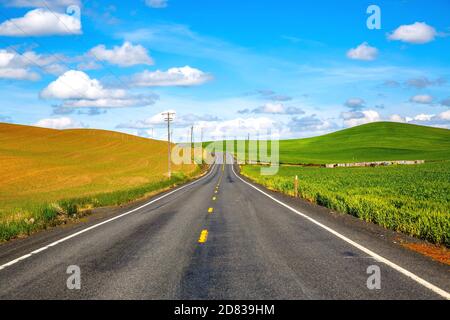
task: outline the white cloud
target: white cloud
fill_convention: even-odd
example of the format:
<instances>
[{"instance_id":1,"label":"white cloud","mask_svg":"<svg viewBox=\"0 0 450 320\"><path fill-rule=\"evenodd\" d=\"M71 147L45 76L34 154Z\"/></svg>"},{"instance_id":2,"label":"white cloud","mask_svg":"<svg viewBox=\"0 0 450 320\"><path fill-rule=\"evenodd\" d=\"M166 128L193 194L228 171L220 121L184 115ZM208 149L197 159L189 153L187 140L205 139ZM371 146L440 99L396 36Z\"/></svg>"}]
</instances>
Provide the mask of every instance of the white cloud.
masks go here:
<instances>
[{"instance_id":1,"label":"white cloud","mask_svg":"<svg viewBox=\"0 0 450 320\"><path fill-rule=\"evenodd\" d=\"M36 81L40 79L40 75L27 69L21 68L0 68L0 78L6 79L23 80Z\"/></svg>"},{"instance_id":2,"label":"white cloud","mask_svg":"<svg viewBox=\"0 0 450 320\"><path fill-rule=\"evenodd\" d=\"M306 116L299 118L294 116L288 125L290 130L290 131L303 134L310 132L325 132L330 131L337 128L335 123L328 120L319 119L316 114L311 114L313 115Z\"/></svg>"},{"instance_id":3,"label":"white cloud","mask_svg":"<svg viewBox=\"0 0 450 320\"><path fill-rule=\"evenodd\" d=\"M439 114L438 116L440 119L450 121L450 110L446 110L448 111L445 111Z\"/></svg>"},{"instance_id":4,"label":"white cloud","mask_svg":"<svg viewBox=\"0 0 450 320\"><path fill-rule=\"evenodd\" d=\"M35 123L35 126L48 128L57 129L81 128L83 128L87 127L81 122L76 121L71 118L67 117L61 117L59 118L52 118L42 119Z\"/></svg>"},{"instance_id":5,"label":"white cloud","mask_svg":"<svg viewBox=\"0 0 450 320\"><path fill-rule=\"evenodd\" d=\"M146 0L145 2L147 6L154 8L163 8L167 7L168 4L168 0Z\"/></svg>"},{"instance_id":6,"label":"white cloud","mask_svg":"<svg viewBox=\"0 0 450 320\"><path fill-rule=\"evenodd\" d=\"M41 68L44 72L57 75L62 73L64 71L64 67L58 63L57 59L63 59L65 57L53 55L51 56L38 54L32 51L28 51L22 54L20 54L8 50L0 49L0 78L14 79L19 80L28 80L35 81L41 79L38 73L31 69L37 66Z\"/></svg>"},{"instance_id":7,"label":"white cloud","mask_svg":"<svg viewBox=\"0 0 450 320\"><path fill-rule=\"evenodd\" d=\"M4 4L5 6L12 7L34 8L43 7L43 1L41 0L1 0L0 3ZM45 0L46 4L51 8L63 8L68 7L72 5L75 5L80 6L81 4L80 0Z\"/></svg>"},{"instance_id":8,"label":"white cloud","mask_svg":"<svg viewBox=\"0 0 450 320\"><path fill-rule=\"evenodd\" d=\"M166 71L162 71L158 70L153 72L146 70L133 76L132 83L137 86L147 87L158 86L188 86L199 85L211 80L212 76L200 70L186 66L184 67L176 68L172 68Z\"/></svg>"},{"instance_id":9,"label":"white cloud","mask_svg":"<svg viewBox=\"0 0 450 320\"><path fill-rule=\"evenodd\" d=\"M377 111L373 110L366 110L360 112L364 115L363 116L359 116L355 118L350 118L344 119L344 122L345 126L350 127L356 126L368 123L380 121L381 119L380 115Z\"/></svg>"},{"instance_id":10,"label":"white cloud","mask_svg":"<svg viewBox=\"0 0 450 320\"><path fill-rule=\"evenodd\" d=\"M153 60L149 55L147 49L140 45L134 45L127 41L121 46L115 46L111 49L106 49L105 45L99 45L95 47L88 52L88 55L91 55L100 60L109 62L109 63L125 67L141 64L151 65L155 62Z\"/></svg>"},{"instance_id":11,"label":"white cloud","mask_svg":"<svg viewBox=\"0 0 450 320\"><path fill-rule=\"evenodd\" d=\"M35 36L64 35L73 35L82 33L81 26L81 22L75 15L73 16L61 13L52 12L45 9L39 8L27 12L24 17L9 19L0 24L0 36L11 36L18 37Z\"/></svg>"},{"instance_id":12,"label":"white cloud","mask_svg":"<svg viewBox=\"0 0 450 320\"><path fill-rule=\"evenodd\" d=\"M69 70L52 82L40 93L43 98L70 99L87 99L116 98L125 98L125 91L120 89L111 90L109 89L105 89L101 83L97 79L92 79L85 73L81 71Z\"/></svg>"},{"instance_id":13,"label":"white cloud","mask_svg":"<svg viewBox=\"0 0 450 320\"><path fill-rule=\"evenodd\" d=\"M351 98L347 100L344 105L349 108L354 109L352 110L357 110L361 109L365 107L365 102L363 99L359 98Z\"/></svg>"},{"instance_id":14,"label":"white cloud","mask_svg":"<svg viewBox=\"0 0 450 320\"><path fill-rule=\"evenodd\" d=\"M450 110L448 110L436 115L432 114L419 114L413 117L403 117L396 115L391 115L391 121L411 123L414 124L430 126L446 128L450 128Z\"/></svg>"},{"instance_id":15,"label":"white cloud","mask_svg":"<svg viewBox=\"0 0 450 320\"><path fill-rule=\"evenodd\" d=\"M378 55L378 49L374 47L369 46L367 42L363 42L363 43L358 46L358 47L350 49L347 53L347 57L351 59L358 60L371 61L376 59Z\"/></svg>"},{"instance_id":16,"label":"white cloud","mask_svg":"<svg viewBox=\"0 0 450 320\"><path fill-rule=\"evenodd\" d=\"M107 89L96 79L92 79L85 73L81 71L69 70L48 85L41 93L41 97L47 99L59 99L64 100L63 106L79 108L88 107L111 108L150 105L158 98L154 95L138 96L133 96L128 94L125 90L119 89Z\"/></svg>"},{"instance_id":17,"label":"white cloud","mask_svg":"<svg viewBox=\"0 0 450 320\"><path fill-rule=\"evenodd\" d=\"M388 39L400 41L408 43L417 44L424 44L433 41L438 34L434 28L430 26L423 22L415 22L414 24L408 25L402 25L390 34L388 35Z\"/></svg>"},{"instance_id":18,"label":"white cloud","mask_svg":"<svg viewBox=\"0 0 450 320\"><path fill-rule=\"evenodd\" d=\"M243 114L255 113L256 114L272 114L285 115L304 114L303 110L297 107L291 106L285 106L284 104L280 103L274 103L270 102L252 110L248 109L246 109L238 111L238 113Z\"/></svg>"},{"instance_id":19,"label":"white cloud","mask_svg":"<svg viewBox=\"0 0 450 320\"><path fill-rule=\"evenodd\" d=\"M433 97L429 95L423 94L425 95L416 95L410 98L410 101L414 103L423 104L431 104L433 101Z\"/></svg>"},{"instance_id":20,"label":"white cloud","mask_svg":"<svg viewBox=\"0 0 450 320\"><path fill-rule=\"evenodd\" d=\"M202 127L209 137L215 138L228 137L245 136L249 133L253 135L258 134L263 134L271 130L281 130L281 123L273 119L266 117L255 117L253 118L238 118L229 120L219 121L202 121L196 124L201 127Z\"/></svg>"},{"instance_id":21,"label":"white cloud","mask_svg":"<svg viewBox=\"0 0 450 320\"><path fill-rule=\"evenodd\" d=\"M389 120L394 122L398 122L402 123L407 122L407 119L406 118L401 116L402 115L394 114L390 116Z\"/></svg>"},{"instance_id":22,"label":"white cloud","mask_svg":"<svg viewBox=\"0 0 450 320\"><path fill-rule=\"evenodd\" d=\"M420 115L416 115L413 119L413 120L420 121L430 121L434 116L435 115L423 114L418 114Z\"/></svg>"},{"instance_id":23,"label":"white cloud","mask_svg":"<svg viewBox=\"0 0 450 320\"><path fill-rule=\"evenodd\" d=\"M262 111L266 113L275 113L273 114L279 113L283 113L284 111L284 105L279 103L268 103L263 106L263 110Z\"/></svg>"},{"instance_id":24,"label":"white cloud","mask_svg":"<svg viewBox=\"0 0 450 320\"><path fill-rule=\"evenodd\" d=\"M139 120L134 122L127 123L123 123L118 125L117 128L121 128L142 129L148 129L157 126L165 124L165 116L162 114L167 112L174 113L173 117L175 121L177 118L176 112L173 110L167 110L160 113L154 115L143 120Z\"/></svg>"}]
</instances>

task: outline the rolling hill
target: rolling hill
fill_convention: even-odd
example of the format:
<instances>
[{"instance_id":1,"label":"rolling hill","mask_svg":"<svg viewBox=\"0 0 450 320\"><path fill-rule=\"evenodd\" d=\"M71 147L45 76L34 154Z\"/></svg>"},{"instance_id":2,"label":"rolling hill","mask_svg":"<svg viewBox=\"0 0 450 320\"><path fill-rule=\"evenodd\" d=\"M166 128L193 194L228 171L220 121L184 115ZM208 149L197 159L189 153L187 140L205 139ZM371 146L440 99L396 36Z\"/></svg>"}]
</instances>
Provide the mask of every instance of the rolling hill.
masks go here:
<instances>
[{"instance_id":1,"label":"rolling hill","mask_svg":"<svg viewBox=\"0 0 450 320\"><path fill-rule=\"evenodd\" d=\"M32 211L36 206L64 199L78 198L128 190L169 180L165 177L167 170L167 143L109 131L85 129L67 130L57 130L18 125L0 123L0 224L10 221L16 221L38 214ZM173 166L173 171L178 173L178 178L182 176L187 177L198 171L196 165L185 165L183 166Z\"/></svg>"},{"instance_id":2,"label":"rolling hill","mask_svg":"<svg viewBox=\"0 0 450 320\"><path fill-rule=\"evenodd\" d=\"M280 141L280 159L281 163L300 164L316 164L391 160L450 160L450 130L415 125L390 122L376 122L347 129L322 136L304 139L284 140Z\"/></svg>"}]
</instances>

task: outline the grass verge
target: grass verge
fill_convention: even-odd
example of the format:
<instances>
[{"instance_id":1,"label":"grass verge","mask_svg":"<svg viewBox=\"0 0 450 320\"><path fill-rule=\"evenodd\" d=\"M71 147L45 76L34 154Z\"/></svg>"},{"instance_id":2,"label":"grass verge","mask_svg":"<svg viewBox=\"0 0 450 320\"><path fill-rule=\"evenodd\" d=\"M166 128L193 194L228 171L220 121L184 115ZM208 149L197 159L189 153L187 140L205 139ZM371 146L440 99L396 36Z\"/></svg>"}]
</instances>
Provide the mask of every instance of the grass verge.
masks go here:
<instances>
[{"instance_id":1,"label":"grass verge","mask_svg":"<svg viewBox=\"0 0 450 320\"><path fill-rule=\"evenodd\" d=\"M51 203L33 204L20 209L16 209L17 213L8 215L9 219L0 221L0 242L9 240L17 237L29 235L34 232L66 223L72 220L76 220L82 216L89 214L91 209L102 207L123 205L142 198L154 193L183 184L197 177L205 168L199 168L189 176L183 173L174 173L171 179L150 183L145 185L124 190L103 193L99 193L91 196L64 199ZM28 218L19 218L24 216Z\"/></svg>"}]
</instances>

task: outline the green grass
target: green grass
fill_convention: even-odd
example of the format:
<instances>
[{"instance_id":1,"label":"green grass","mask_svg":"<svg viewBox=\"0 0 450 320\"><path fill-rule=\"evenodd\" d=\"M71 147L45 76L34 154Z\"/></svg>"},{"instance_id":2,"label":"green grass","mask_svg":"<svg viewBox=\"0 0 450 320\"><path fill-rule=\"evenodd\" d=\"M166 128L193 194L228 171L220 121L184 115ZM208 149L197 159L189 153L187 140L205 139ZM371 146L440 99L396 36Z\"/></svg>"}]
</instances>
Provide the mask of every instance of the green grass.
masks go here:
<instances>
[{"instance_id":1,"label":"green grass","mask_svg":"<svg viewBox=\"0 0 450 320\"><path fill-rule=\"evenodd\" d=\"M181 173L173 174L170 180L165 180L129 189L97 194L90 196L75 198L62 199L52 203L32 203L24 206L20 209L28 212L28 218L19 220L13 219L6 222L0 223L0 241L6 241L11 239L20 235L28 235L36 231L47 228L76 219L83 215L90 213L90 209L101 207L122 205L144 197L152 193L160 191L189 181L192 178ZM200 168L197 172L200 173Z\"/></svg>"},{"instance_id":2,"label":"green grass","mask_svg":"<svg viewBox=\"0 0 450 320\"><path fill-rule=\"evenodd\" d=\"M299 178L299 196L315 203L343 213L347 213L366 221L373 222L387 228L405 233L438 244L450 245L450 162L438 162L412 166L400 166L365 168L343 168L329 169L323 168L282 166L277 176L260 176L260 166L242 166L242 174L267 187L294 196L294 178L297 174Z\"/></svg>"},{"instance_id":3,"label":"green grass","mask_svg":"<svg viewBox=\"0 0 450 320\"><path fill-rule=\"evenodd\" d=\"M280 140L280 162L287 164L316 164L393 160L450 160L450 130L415 125L390 122L375 122L317 137L303 139L285 140ZM268 142L269 151L271 149ZM246 147L248 151L248 142Z\"/></svg>"}]
</instances>

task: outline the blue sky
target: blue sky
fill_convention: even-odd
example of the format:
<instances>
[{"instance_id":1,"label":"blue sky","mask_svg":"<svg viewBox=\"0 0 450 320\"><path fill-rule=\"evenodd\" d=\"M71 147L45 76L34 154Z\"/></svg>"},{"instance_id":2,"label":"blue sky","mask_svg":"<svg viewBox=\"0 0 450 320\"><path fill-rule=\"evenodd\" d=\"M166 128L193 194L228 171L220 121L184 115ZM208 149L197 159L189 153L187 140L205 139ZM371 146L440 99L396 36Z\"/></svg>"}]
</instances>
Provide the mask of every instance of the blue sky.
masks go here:
<instances>
[{"instance_id":1,"label":"blue sky","mask_svg":"<svg viewBox=\"0 0 450 320\"><path fill-rule=\"evenodd\" d=\"M177 114L174 124L175 141L186 141L189 127L194 124L197 138L202 127L205 139L262 134L270 128L284 138L313 136L373 121L397 121L449 128L450 124L450 37L450 1L287 1L188 0L96 1L62 0L0 0L0 121L57 128L87 127L121 131L142 136L164 139L166 133L159 113L172 109ZM380 9L381 29L368 29L366 22L370 15L365 12L372 3Z\"/></svg>"}]
</instances>

